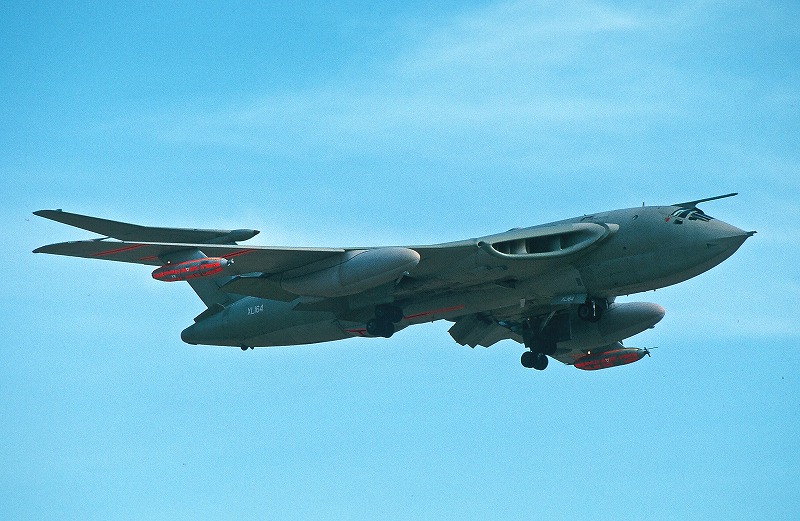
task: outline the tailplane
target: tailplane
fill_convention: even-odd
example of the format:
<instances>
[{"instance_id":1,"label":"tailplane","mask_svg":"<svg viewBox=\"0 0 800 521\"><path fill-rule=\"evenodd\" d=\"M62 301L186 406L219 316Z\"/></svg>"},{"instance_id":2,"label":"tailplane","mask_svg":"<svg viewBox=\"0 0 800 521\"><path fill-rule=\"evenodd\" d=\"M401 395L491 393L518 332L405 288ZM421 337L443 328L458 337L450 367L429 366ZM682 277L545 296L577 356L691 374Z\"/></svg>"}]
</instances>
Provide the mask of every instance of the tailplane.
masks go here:
<instances>
[{"instance_id":1,"label":"tailplane","mask_svg":"<svg viewBox=\"0 0 800 521\"><path fill-rule=\"evenodd\" d=\"M218 230L156 227L149 227L67 212L60 210L42 210L33 212L35 215L89 231L108 237L124 241L199 244L233 244L237 242L249 240L260 232L256 230L247 229L229 230Z\"/></svg>"},{"instance_id":2,"label":"tailplane","mask_svg":"<svg viewBox=\"0 0 800 521\"><path fill-rule=\"evenodd\" d=\"M68 243L40 248L35 252L42 252L94 258L101 258L154 265L181 262L200 259L207 257L200 248L202 244L217 245L234 245L238 242L248 240L260 232L252 229L222 230L183 228L149 227L67 212L60 210L41 210L32 213L38 216L79 228L128 243L164 243L170 245L169 252L150 257L136 255L130 258L117 258L117 254L122 255L131 250L141 251L144 245L138 244L108 251L97 253L68 252L64 249L77 248L82 245L75 243ZM243 297L223 291L219 288L230 281L232 277L195 278L187 281L207 307L225 306ZM187 245L186 249L180 248L183 244ZM105 243L103 239L96 240Z\"/></svg>"}]
</instances>

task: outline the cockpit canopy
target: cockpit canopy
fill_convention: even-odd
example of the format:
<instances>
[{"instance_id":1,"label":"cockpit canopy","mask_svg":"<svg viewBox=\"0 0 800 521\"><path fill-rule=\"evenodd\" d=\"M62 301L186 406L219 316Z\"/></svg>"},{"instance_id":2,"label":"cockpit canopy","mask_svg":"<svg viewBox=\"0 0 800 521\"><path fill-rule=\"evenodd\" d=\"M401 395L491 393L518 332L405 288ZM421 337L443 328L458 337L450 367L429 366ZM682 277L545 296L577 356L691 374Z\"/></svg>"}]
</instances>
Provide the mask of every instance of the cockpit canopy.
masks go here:
<instances>
[{"instance_id":1,"label":"cockpit canopy","mask_svg":"<svg viewBox=\"0 0 800 521\"><path fill-rule=\"evenodd\" d=\"M691 209L679 209L671 214L676 224L682 224L684 220L708 222L714 219L714 218L706 214L698 208L693 208Z\"/></svg>"}]
</instances>

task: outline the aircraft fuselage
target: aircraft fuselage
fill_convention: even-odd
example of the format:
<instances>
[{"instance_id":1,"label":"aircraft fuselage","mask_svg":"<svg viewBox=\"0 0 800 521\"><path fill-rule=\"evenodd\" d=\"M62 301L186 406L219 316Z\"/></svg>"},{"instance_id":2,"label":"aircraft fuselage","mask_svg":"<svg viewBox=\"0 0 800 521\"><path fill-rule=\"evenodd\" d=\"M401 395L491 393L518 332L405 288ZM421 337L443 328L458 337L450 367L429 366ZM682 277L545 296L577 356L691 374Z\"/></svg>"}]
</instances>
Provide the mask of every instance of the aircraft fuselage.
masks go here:
<instances>
[{"instance_id":1,"label":"aircraft fuselage","mask_svg":"<svg viewBox=\"0 0 800 521\"><path fill-rule=\"evenodd\" d=\"M673 206L662 206L615 210L469 240L424 247L435 254L437 248L464 252L452 264L452 276L447 272L426 273L424 263L390 287L339 300L335 309L317 305L314 298L300 298L287 302L251 297L244 297L183 331L182 338L189 343L248 347L290 345L330 341L355 336L370 336L365 325L376 306L388 303L402 311L402 318L394 325L398 330L410 325L483 313L502 321L503 317L544 315L552 309L572 310L586 299L601 299L609 303L619 296L653 290L681 282L707 271L732 255L752 233L709 217L699 210ZM630 336L654 325L664 315L661 306L628 310L617 335L602 334L603 319L597 324L574 321L578 342L588 349ZM565 261L562 252L571 252L570 248L578 252ZM610 304L622 314L622 305ZM609 313L606 322L611 322L614 313ZM581 327L595 329L581 333ZM525 262L535 257L538 263Z\"/></svg>"}]
</instances>

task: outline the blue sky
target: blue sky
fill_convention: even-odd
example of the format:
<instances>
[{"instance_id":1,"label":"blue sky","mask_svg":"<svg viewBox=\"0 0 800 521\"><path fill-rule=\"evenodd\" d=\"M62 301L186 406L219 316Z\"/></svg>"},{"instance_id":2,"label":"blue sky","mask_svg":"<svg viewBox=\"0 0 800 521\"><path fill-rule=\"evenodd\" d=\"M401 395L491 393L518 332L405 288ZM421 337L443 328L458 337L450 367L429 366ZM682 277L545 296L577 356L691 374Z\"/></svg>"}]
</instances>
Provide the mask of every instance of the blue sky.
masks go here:
<instances>
[{"instance_id":1,"label":"blue sky","mask_svg":"<svg viewBox=\"0 0 800 521\"><path fill-rule=\"evenodd\" d=\"M256 3L4 3L0 8L0 171L8 256L2 264L4 290L0 295L0 519L523 519L793 519L800 516L800 404L797 252L800 247L800 6L794 2L650 2L411 2L383 4L352 1L298 6L296 2ZM57 208L149 225L262 229L254 243L296 246L389 245L457 240L612 208L679 202L735 191L742 195L704 206L710 214L759 234L723 265L682 285L624 299L659 302L668 312L661 324L628 343L661 348L638 364L588 374L556 363L540 374L519 365L520 346L510 341L474 351L451 342L445 322L406 329L391 338L253 351L184 345L178 335L204 307L187 286L155 283L145 267L30 254L38 245L93 236L31 215L36 209Z\"/></svg>"}]
</instances>

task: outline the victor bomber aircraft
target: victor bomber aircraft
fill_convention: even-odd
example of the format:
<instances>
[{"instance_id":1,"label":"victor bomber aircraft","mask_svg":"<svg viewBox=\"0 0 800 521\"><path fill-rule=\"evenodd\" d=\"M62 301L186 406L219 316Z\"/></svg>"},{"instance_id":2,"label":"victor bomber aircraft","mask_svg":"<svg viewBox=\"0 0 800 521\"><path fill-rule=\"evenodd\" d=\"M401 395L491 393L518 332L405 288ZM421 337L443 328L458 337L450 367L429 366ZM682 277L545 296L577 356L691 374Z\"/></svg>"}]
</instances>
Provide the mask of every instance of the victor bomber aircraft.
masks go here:
<instances>
[{"instance_id":1,"label":"victor bomber aircraft","mask_svg":"<svg viewBox=\"0 0 800 521\"><path fill-rule=\"evenodd\" d=\"M218 230L148 227L54 210L36 211L36 215L100 234L102 238L43 246L34 252L153 265L152 278L161 281L187 281L207 307L180 336L186 343L247 348L317 343L353 337L389 337L407 326L443 319L454 323L448 332L461 345L488 347L501 340L512 339L523 344L522 366L542 370L548 365L548 356L587 371L631 363L648 354L647 349L624 347L621 341L654 326L666 313L658 304L642 302L616 303L616 297L657 289L695 277L727 259L753 234L713 218L698 208L698 204L735 195L727 195L671 205L614 210L452 243L401 247L301 248L237 245L260 233L252 229Z\"/></svg>"}]
</instances>

